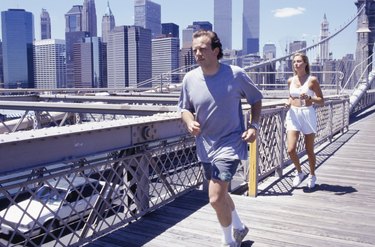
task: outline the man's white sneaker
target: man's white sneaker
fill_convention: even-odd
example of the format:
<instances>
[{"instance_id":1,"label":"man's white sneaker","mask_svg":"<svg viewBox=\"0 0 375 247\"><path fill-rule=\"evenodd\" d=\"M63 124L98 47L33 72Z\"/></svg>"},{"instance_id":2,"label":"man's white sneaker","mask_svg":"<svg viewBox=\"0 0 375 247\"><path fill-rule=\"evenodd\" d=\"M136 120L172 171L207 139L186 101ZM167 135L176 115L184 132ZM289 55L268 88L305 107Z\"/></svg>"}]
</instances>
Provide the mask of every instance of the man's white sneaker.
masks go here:
<instances>
[{"instance_id":1,"label":"man's white sneaker","mask_svg":"<svg viewBox=\"0 0 375 247\"><path fill-rule=\"evenodd\" d=\"M242 229L233 229L233 236L236 242L240 247L241 245L241 244L246 235L248 234L249 230L247 226L243 226L245 227Z\"/></svg>"},{"instance_id":2,"label":"man's white sneaker","mask_svg":"<svg viewBox=\"0 0 375 247\"><path fill-rule=\"evenodd\" d=\"M239 246L237 242L233 242L231 243L224 243L223 242L222 247L240 247L240 244Z\"/></svg>"},{"instance_id":3,"label":"man's white sneaker","mask_svg":"<svg viewBox=\"0 0 375 247\"><path fill-rule=\"evenodd\" d=\"M297 187L302 181L304 177L304 175L302 171L301 173L297 173L294 178L293 181L293 187Z\"/></svg>"},{"instance_id":4,"label":"man's white sneaker","mask_svg":"<svg viewBox=\"0 0 375 247\"><path fill-rule=\"evenodd\" d=\"M311 189L315 187L316 180L316 176L312 175L309 175L307 181L307 187Z\"/></svg>"}]
</instances>

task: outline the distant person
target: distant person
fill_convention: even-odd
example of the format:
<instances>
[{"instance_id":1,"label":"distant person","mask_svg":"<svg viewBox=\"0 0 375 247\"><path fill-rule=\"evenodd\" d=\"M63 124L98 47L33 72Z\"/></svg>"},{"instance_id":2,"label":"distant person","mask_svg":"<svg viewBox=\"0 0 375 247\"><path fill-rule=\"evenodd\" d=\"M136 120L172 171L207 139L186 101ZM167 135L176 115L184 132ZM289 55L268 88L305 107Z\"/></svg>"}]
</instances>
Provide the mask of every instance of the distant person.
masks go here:
<instances>
[{"instance_id":1,"label":"distant person","mask_svg":"<svg viewBox=\"0 0 375 247\"><path fill-rule=\"evenodd\" d=\"M243 69L239 67L225 64L219 62L223 55L221 42L215 32L201 30L193 34L192 48L196 61L201 66L185 74L178 106L183 120L189 132L196 137L197 156L202 163L205 177L209 182L208 194L210 203L216 212L217 217L223 231L223 246L239 246L249 230L240 219L236 211L234 203L228 191L230 182L234 175L241 160L247 159L248 149L247 142L252 142L256 139L262 104L262 95ZM241 98L245 98L251 106L252 121L246 130L241 105Z\"/></svg>"},{"instance_id":2,"label":"distant person","mask_svg":"<svg viewBox=\"0 0 375 247\"><path fill-rule=\"evenodd\" d=\"M315 76L310 75L310 67L308 57L302 53L297 53L293 55L293 66L294 76L288 79L289 97L287 105L290 106L286 116L287 144L288 153L292 162L294 163L297 172L293 180L293 187L296 187L300 184L304 177L298 155L296 149L299 136L301 131L304 135L306 152L307 152L310 171L307 181L307 185L310 189L315 187L316 179L315 171L316 159L314 151L314 141L317 130L317 121L316 112L313 104L324 105L324 98L318 80Z\"/></svg>"}]
</instances>

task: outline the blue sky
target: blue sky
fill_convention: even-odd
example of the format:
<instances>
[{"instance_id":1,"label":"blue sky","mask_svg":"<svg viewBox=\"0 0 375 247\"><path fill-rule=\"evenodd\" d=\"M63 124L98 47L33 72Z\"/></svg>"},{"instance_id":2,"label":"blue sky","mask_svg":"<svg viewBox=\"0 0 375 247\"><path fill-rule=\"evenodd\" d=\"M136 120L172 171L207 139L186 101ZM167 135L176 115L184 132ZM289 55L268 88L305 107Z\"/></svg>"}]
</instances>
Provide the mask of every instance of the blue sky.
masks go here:
<instances>
[{"instance_id":1,"label":"blue sky","mask_svg":"<svg viewBox=\"0 0 375 247\"><path fill-rule=\"evenodd\" d=\"M277 48L277 56L283 55L286 44L295 40L306 40L308 45L319 39L320 27L325 13L329 23L329 30L331 34L356 14L355 0L260 0L260 44L262 48L265 43L274 43ZM52 25L52 38L64 39L65 25L64 15L73 5L82 4L84 0L0 0L0 7L1 12L10 8L22 8L34 14L35 38L40 39L39 21L41 9L45 8L50 14ZM213 0L152 0L161 5L162 22L172 22L180 25L180 31L195 21L210 21L213 25ZM336 37L334 41L329 44L335 58L340 58L346 54L355 52L356 38L356 22L349 26L348 30ZM108 0L116 20L116 25L132 25L134 13L134 0ZM232 18L233 30L232 44L234 49L242 49L242 0L233 0ZM96 5L98 24L98 34L100 34L101 19L106 9L107 0L95 0Z\"/></svg>"}]
</instances>

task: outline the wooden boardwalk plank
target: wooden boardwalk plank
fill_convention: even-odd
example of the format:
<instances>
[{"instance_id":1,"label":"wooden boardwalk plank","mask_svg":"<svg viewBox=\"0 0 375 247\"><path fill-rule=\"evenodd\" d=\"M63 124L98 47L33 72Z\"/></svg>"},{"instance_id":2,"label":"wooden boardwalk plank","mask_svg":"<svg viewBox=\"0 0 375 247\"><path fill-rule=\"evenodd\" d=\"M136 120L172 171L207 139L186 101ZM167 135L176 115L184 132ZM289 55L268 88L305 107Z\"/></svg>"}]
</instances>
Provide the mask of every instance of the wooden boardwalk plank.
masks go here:
<instances>
[{"instance_id":1,"label":"wooden boardwalk plank","mask_svg":"<svg viewBox=\"0 0 375 247\"><path fill-rule=\"evenodd\" d=\"M317 152L317 188L309 191L305 186L306 180L298 188L292 189L292 173L293 169L289 169L282 178L274 178L263 190L257 198L253 198L237 195L232 195L241 218L251 229L241 246L286 246L290 247L313 246L338 247L355 246L364 247L375 246L375 181L375 165L374 161L375 147L374 143L375 135L375 106L364 112L364 118L350 126L350 130ZM139 246L160 247L181 247L202 246L213 247L220 246L221 230L213 210L208 203L206 191L194 191L145 216L138 221L86 245L92 247L135 247ZM304 171L307 171L307 163L303 162Z\"/></svg>"}]
</instances>

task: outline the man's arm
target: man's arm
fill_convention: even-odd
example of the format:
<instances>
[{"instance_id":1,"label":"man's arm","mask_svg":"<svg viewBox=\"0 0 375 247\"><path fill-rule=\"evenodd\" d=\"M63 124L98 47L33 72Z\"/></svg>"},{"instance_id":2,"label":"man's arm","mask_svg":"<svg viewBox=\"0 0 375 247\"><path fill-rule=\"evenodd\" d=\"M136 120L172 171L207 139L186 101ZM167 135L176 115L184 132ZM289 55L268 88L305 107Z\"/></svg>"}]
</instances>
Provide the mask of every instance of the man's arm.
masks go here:
<instances>
[{"instance_id":1,"label":"man's arm","mask_svg":"<svg viewBox=\"0 0 375 247\"><path fill-rule=\"evenodd\" d=\"M262 106L262 100L260 100L255 103L251 105L251 119L250 128L245 131L242 135L242 138L244 141L252 143L253 142L256 140L256 135L258 130L261 112Z\"/></svg>"},{"instance_id":2,"label":"man's arm","mask_svg":"<svg viewBox=\"0 0 375 247\"><path fill-rule=\"evenodd\" d=\"M185 110L181 112L181 115L182 119L186 125L186 126L188 130L192 135L197 136L200 132L200 124L196 121L195 120L194 115L189 111L187 110Z\"/></svg>"},{"instance_id":3,"label":"man's arm","mask_svg":"<svg viewBox=\"0 0 375 247\"><path fill-rule=\"evenodd\" d=\"M258 125L260 120L262 105L262 100L260 100L255 103L256 104L251 105L251 124L253 124L253 123Z\"/></svg>"}]
</instances>

